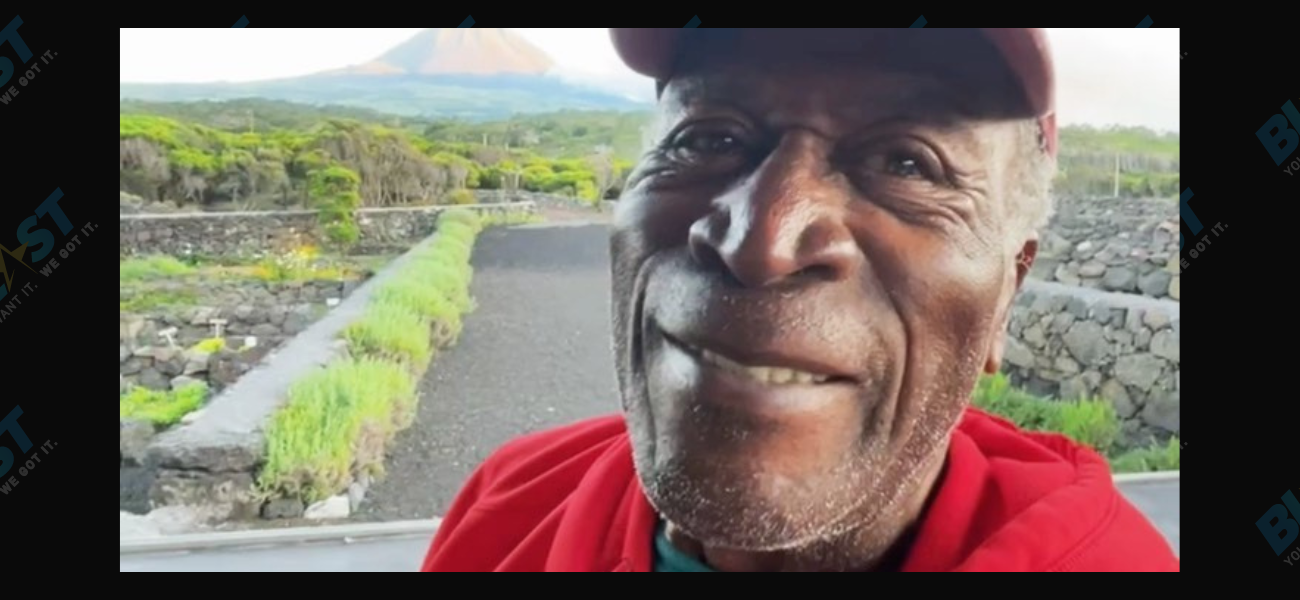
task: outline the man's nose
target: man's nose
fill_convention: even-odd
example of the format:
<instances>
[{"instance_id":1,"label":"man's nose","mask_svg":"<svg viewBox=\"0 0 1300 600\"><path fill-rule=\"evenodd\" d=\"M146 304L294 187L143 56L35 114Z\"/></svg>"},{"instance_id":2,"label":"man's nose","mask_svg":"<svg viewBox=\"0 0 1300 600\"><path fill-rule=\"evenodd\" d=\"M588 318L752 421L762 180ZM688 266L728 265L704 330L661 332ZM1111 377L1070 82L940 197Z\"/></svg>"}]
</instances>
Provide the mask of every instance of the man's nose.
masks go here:
<instances>
[{"instance_id":1,"label":"man's nose","mask_svg":"<svg viewBox=\"0 0 1300 600\"><path fill-rule=\"evenodd\" d=\"M839 178L835 176L821 144L811 136L789 135L744 182L716 199L708 215L693 224L689 235L689 246L693 256L703 264L724 269L743 285L750 287L771 286L799 278L833 281L851 277L860 264L862 254L846 221L848 199Z\"/></svg>"}]
</instances>

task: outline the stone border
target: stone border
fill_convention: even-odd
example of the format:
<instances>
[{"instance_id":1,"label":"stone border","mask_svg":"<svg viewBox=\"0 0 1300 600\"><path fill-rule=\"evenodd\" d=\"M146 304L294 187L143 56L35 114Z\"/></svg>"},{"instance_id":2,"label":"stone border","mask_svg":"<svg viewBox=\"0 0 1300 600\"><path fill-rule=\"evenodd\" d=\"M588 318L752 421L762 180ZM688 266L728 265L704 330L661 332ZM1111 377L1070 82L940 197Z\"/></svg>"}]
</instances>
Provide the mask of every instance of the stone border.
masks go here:
<instances>
[{"instance_id":1,"label":"stone border","mask_svg":"<svg viewBox=\"0 0 1300 600\"><path fill-rule=\"evenodd\" d=\"M345 352L345 345L338 338L339 332L363 315L374 291L390 279L410 261L412 254L430 243L434 236L430 234L365 282L325 316L280 346L259 364L207 404L197 419L158 435L148 446L146 466L156 475L149 494L151 508L170 505L220 506L227 517L243 518L255 516L259 507L249 497L255 470L263 459L265 424L283 402L290 387L304 375L327 364Z\"/></svg>"},{"instance_id":2,"label":"stone border","mask_svg":"<svg viewBox=\"0 0 1300 600\"><path fill-rule=\"evenodd\" d=\"M441 524L441 518L437 517L427 520L417 520L380 523L365 523L329 526L288 528L248 531L204 533L120 540L120 555L171 552L179 552L259 545L272 545L328 541L340 541L347 542L357 539L381 537L432 536Z\"/></svg>"},{"instance_id":3,"label":"stone border","mask_svg":"<svg viewBox=\"0 0 1300 600\"><path fill-rule=\"evenodd\" d=\"M365 538L426 535L431 538L436 532L441 523L441 516L432 519L310 527L302 527L248 531L204 533L120 540L120 555L169 552L179 552L258 545L270 545L328 541L348 541ZM1180 480L1180 470L1148 473L1116 474L1113 479L1117 485Z\"/></svg>"}]
</instances>

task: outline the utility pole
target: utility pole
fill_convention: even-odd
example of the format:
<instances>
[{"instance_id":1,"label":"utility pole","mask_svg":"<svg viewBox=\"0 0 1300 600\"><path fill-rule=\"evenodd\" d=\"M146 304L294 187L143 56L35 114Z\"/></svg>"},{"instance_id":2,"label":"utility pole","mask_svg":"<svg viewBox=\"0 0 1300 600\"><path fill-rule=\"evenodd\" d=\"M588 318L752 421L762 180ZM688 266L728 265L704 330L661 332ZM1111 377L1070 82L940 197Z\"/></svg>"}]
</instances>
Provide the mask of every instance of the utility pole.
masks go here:
<instances>
[{"instance_id":1,"label":"utility pole","mask_svg":"<svg viewBox=\"0 0 1300 600\"><path fill-rule=\"evenodd\" d=\"M1113 197L1119 197L1119 185L1118 181L1119 175L1119 156L1117 151L1115 157L1114 184L1114 188Z\"/></svg>"}]
</instances>

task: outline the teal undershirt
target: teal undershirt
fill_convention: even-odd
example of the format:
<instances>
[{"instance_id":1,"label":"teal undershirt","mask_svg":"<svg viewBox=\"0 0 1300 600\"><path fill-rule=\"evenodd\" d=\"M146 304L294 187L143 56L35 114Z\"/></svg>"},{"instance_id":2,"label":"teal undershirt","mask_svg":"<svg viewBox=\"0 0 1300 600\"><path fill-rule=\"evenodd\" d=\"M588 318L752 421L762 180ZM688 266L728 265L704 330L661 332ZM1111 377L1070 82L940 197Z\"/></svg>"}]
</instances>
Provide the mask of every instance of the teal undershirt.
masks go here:
<instances>
[{"instance_id":1,"label":"teal undershirt","mask_svg":"<svg viewBox=\"0 0 1300 600\"><path fill-rule=\"evenodd\" d=\"M665 522L661 520L657 526L654 538L654 572L716 572L714 570L690 556L677 549L667 538Z\"/></svg>"}]
</instances>

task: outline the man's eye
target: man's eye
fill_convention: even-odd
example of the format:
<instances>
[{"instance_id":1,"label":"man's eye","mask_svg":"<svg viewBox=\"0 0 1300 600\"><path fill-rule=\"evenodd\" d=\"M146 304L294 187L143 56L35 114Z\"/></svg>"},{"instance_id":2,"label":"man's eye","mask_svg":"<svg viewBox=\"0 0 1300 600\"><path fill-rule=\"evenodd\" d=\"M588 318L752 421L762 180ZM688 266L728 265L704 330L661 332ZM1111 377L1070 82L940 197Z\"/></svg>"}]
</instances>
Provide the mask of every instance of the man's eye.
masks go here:
<instances>
[{"instance_id":1,"label":"man's eye","mask_svg":"<svg viewBox=\"0 0 1300 600\"><path fill-rule=\"evenodd\" d=\"M742 145L739 138L728 133L703 131L684 134L678 138L674 145L675 149L692 156L704 157L724 155L738 151Z\"/></svg>"},{"instance_id":2,"label":"man's eye","mask_svg":"<svg viewBox=\"0 0 1300 600\"><path fill-rule=\"evenodd\" d=\"M866 166L872 173L883 174L908 179L914 178L933 179L937 176L926 162L922 159L909 154L897 153L880 153L867 157Z\"/></svg>"}]
</instances>

